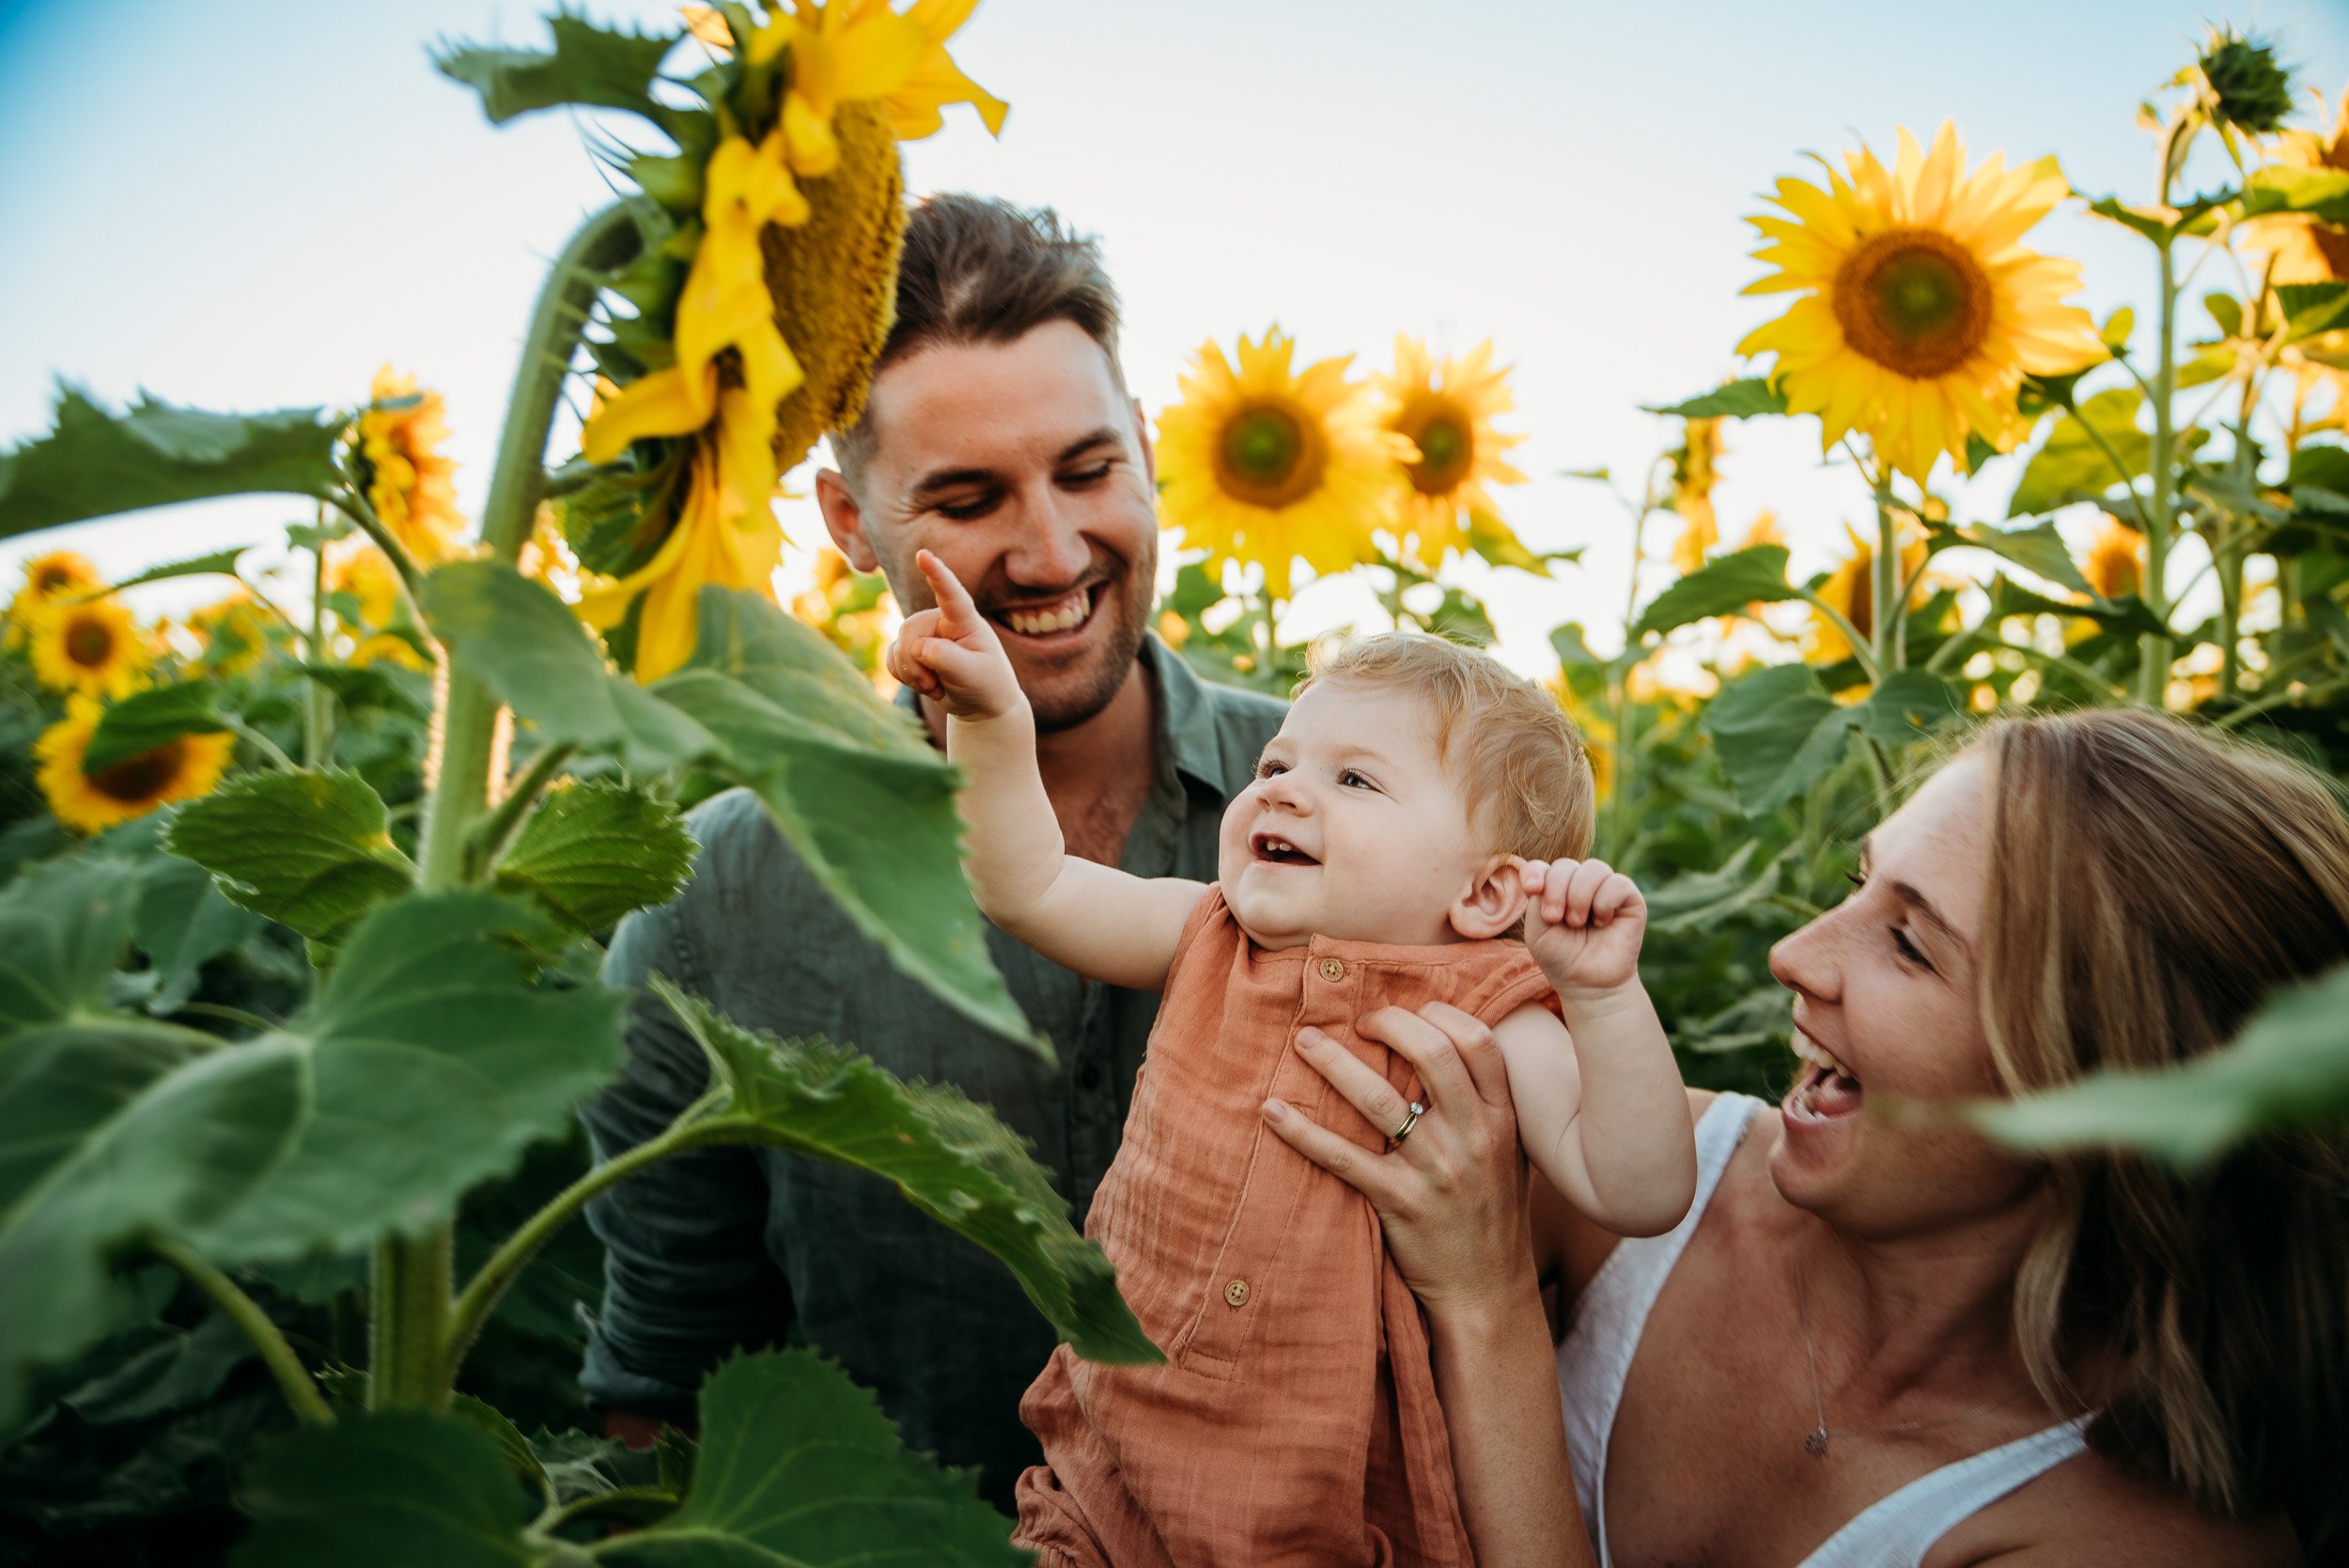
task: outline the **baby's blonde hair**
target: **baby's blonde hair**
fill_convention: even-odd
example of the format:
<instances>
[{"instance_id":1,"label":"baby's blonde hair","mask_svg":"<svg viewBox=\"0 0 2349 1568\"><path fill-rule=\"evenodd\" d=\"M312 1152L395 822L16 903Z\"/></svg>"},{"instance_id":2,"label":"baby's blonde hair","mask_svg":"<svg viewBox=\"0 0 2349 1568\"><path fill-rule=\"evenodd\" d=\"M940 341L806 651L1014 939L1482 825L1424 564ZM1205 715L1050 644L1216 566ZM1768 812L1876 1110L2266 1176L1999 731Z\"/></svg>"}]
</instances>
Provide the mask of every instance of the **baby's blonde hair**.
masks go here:
<instances>
[{"instance_id":1,"label":"baby's blonde hair","mask_svg":"<svg viewBox=\"0 0 2349 1568\"><path fill-rule=\"evenodd\" d=\"M1532 860L1583 859L1592 846L1595 814L1594 780L1581 737L1551 695L1483 652L1430 634L1392 632L1326 640L1310 649L1307 675L1296 687L1293 697L1317 683L1331 682L1404 692L1426 704L1434 718L1438 760L1459 784L1475 821L1493 831L1496 850Z\"/></svg>"}]
</instances>

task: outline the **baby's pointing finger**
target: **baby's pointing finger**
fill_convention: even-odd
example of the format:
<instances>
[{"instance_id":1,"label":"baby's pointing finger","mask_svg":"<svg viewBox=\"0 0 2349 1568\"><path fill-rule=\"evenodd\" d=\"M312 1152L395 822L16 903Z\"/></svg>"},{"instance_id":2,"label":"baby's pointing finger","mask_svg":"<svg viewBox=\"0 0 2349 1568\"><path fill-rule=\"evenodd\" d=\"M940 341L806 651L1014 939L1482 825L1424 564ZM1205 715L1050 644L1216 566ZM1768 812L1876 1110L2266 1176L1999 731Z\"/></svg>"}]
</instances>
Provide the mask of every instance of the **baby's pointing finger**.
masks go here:
<instances>
[{"instance_id":1,"label":"baby's pointing finger","mask_svg":"<svg viewBox=\"0 0 2349 1568\"><path fill-rule=\"evenodd\" d=\"M974 620L978 617L974 603L956 574L930 551L917 551L916 563L929 583L943 618L951 621Z\"/></svg>"}]
</instances>

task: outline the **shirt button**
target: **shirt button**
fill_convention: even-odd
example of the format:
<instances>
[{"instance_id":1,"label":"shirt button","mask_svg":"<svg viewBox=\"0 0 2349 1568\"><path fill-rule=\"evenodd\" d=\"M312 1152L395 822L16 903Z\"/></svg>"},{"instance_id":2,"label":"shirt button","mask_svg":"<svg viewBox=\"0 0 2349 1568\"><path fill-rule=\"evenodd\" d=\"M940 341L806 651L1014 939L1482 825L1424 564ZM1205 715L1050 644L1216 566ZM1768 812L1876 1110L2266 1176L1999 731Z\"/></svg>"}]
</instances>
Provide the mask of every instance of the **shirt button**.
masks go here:
<instances>
[{"instance_id":1,"label":"shirt button","mask_svg":"<svg viewBox=\"0 0 2349 1568\"><path fill-rule=\"evenodd\" d=\"M1244 1279L1236 1279L1228 1282L1224 1290L1224 1297L1228 1305L1234 1308L1242 1307L1246 1302L1250 1294L1250 1286Z\"/></svg>"},{"instance_id":2,"label":"shirt button","mask_svg":"<svg viewBox=\"0 0 2349 1568\"><path fill-rule=\"evenodd\" d=\"M1103 1073L1100 1064L1095 1061L1086 1061L1080 1067L1077 1075L1079 1087L1089 1092L1097 1089L1102 1082Z\"/></svg>"},{"instance_id":3,"label":"shirt button","mask_svg":"<svg viewBox=\"0 0 2349 1568\"><path fill-rule=\"evenodd\" d=\"M1342 980L1346 973L1346 964L1336 957L1327 957L1321 961L1318 967L1320 975L1325 981L1335 982Z\"/></svg>"}]
</instances>

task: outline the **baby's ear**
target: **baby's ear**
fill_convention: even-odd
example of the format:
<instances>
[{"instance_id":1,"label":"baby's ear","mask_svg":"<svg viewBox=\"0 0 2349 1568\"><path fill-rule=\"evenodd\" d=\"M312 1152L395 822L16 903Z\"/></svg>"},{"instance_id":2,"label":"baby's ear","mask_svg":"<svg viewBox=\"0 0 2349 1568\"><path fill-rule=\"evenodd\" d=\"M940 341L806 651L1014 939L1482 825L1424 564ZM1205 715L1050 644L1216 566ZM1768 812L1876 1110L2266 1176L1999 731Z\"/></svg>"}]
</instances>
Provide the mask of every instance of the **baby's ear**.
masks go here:
<instances>
[{"instance_id":1,"label":"baby's ear","mask_svg":"<svg viewBox=\"0 0 2349 1568\"><path fill-rule=\"evenodd\" d=\"M1449 917L1454 929L1468 939L1483 939L1500 937L1516 927L1523 917L1527 901L1523 878L1524 860L1501 854L1485 862L1465 892L1453 905Z\"/></svg>"}]
</instances>

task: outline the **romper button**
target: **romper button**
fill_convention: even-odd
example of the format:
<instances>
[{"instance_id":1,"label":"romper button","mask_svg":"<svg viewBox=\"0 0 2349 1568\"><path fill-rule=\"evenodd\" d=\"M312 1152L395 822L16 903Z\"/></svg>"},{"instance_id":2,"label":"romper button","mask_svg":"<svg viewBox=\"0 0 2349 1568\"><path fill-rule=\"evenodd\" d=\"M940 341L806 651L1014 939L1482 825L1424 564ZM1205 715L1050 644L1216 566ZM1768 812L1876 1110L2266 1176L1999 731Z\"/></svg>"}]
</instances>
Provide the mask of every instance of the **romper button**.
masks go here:
<instances>
[{"instance_id":1,"label":"romper button","mask_svg":"<svg viewBox=\"0 0 2349 1568\"><path fill-rule=\"evenodd\" d=\"M1237 1308L1243 1306L1249 1297L1250 1286L1244 1279L1235 1279L1228 1283L1224 1290L1224 1297L1230 1307Z\"/></svg>"},{"instance_id":2,"label":"romper button","mask_svg":"<svg viewBox=\"0 0 2349 1568\"><path fill-rule=\"evenodd\" d=\"M1335 982L1343 979L1346 973L1346 966L1342 960L1334 957L1329 957L1322 960L1318 966L1320 975L1325 981Z\"/></svg>"}]
</instances>

